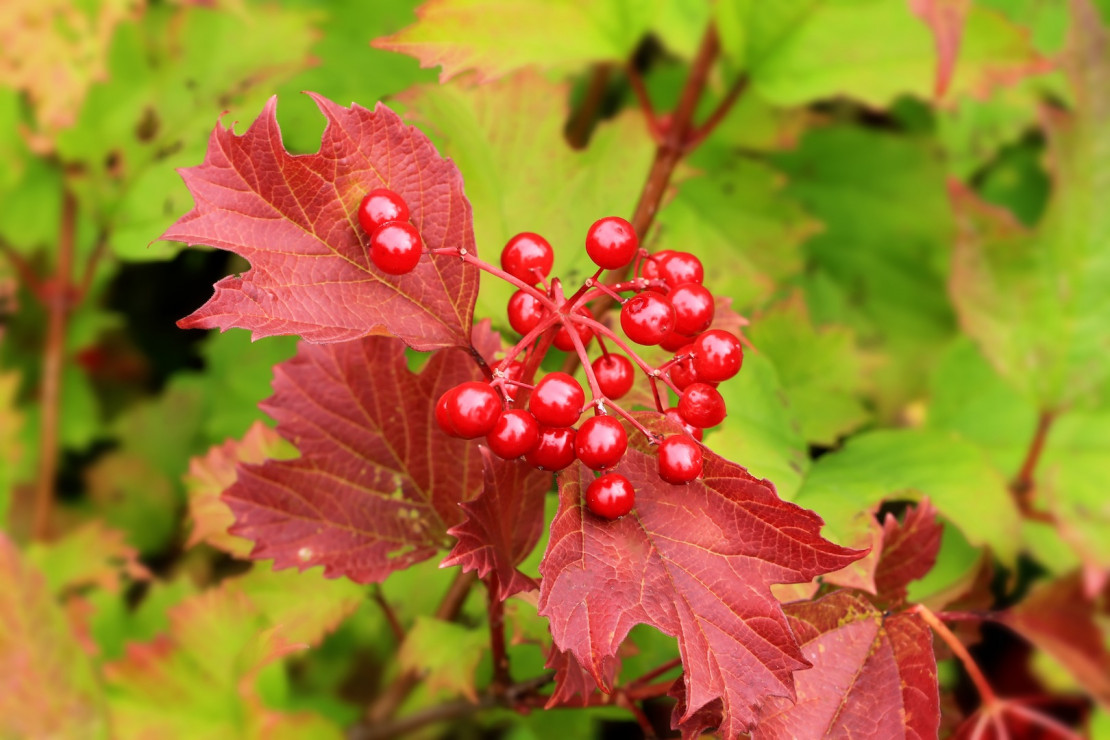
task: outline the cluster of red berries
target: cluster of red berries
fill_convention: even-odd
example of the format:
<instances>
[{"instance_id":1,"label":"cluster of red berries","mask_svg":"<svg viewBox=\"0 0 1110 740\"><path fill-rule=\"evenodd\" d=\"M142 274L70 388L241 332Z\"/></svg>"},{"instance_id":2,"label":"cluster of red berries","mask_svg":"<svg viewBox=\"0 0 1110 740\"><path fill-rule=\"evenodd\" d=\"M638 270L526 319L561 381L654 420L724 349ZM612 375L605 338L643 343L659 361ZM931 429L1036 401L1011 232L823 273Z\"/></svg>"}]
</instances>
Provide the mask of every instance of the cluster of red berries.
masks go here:
<instances>
[{"instance_id":1,"label":"cluster of red berries","mask_svg":"<svg viewBox=\"0 0 1110 740\"><path fill-rule=\"evenodd\" d=\"M504 459L522 458L537 468L558 472L577 460L600 474L586 489L586 505L595 515L614 520L632 510L636 493L627 478L610 470L618 464L628 447L627 427L618 417L656 443L660 479L673 484L685 484L701 475L703 464L702 429L718 425L726 416L725 402L715 386L738 373L744 357L740 340L730 332L709 328L714 316L714 298L703 286L704 268L693 254L668 250L651 255L641 248L632 224L616 216L594 222L586 235L586 252L600 269L573 296L565 297L559 279L548 280L555 259L551 245L540 235L526 231L511 238L502 251L500 270L463 250L431 250L431 255L452 254L517 286L507 308L509 324L524 337L492 371L490 380L465 382L443 393L435 408L436 422L446 434L467 439L483 438L491 451ZM363 199L358 218L371 237L371 260L382 270L396 275L414 269L422 251L417 234L414 242L377 236L389 225L407 226L408 211L399 195L387 190L374 190ZM636 365L648 379L658 411L681 426L685 433L660 438L614 402L633 389ZM587 305L598 298L621 302L620 323L625 335L635 344L660 346L675 355L657 368L649 366L611 328L596 320ZM592 397L588 404L582 384L566 372L550 372L531 386L530 382L548 345L579 354ZM633 264L633 279L606 285L596 281L604 270L623 269ZM680 397L676 407L665 408L656 383L661 382ZM584 348L597 336L603 353L591 362ZM582 414L593 407L595 414L578 425ZM605 338L626 352L609 351Z\"/></svg>"}]
</instances>

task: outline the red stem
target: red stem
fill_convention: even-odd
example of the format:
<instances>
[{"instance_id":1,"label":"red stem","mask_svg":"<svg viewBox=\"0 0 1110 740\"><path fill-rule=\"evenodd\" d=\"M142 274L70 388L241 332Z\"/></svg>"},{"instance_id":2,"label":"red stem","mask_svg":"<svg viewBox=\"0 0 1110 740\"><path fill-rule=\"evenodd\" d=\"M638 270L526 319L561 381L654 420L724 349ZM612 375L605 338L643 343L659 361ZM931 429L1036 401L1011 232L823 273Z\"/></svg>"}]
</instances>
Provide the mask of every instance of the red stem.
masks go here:
<instances>
[{"instance_id":1,"label":"red stem","mask_svg":"<svg viewBox=\"0 0 1110 740\"><path fill-rule=\"evenodd\" d=\"M1029 518L1040 519L1045 517L1044 513L1033 511L1032 500L1035 490L1035 471L1045 446L1055 415L1051 410L1045 410L1040 413L1036 429L1025 458L1017 475L1010 484L1010 490L1023 514Z\"/></svg>"},{"instance_id":2,"label":"red stem","mask_svg":"<svg viewBox=\"0 0 1110 740\"><path fill-rule=\"evenodd\" d=\"M504 608L499 596L499 581L496 571L491 571L485 582L488 595L489 625L493 675L490 690L497 694L512 685L509 657L506 649L504 615Z\"/></svg>"},{"instance_id":3,"label":"red stem","mask_svg":"<svg viewBox=\"0 0 1110 740\"><path fill-rule=\"evenodd\" d=\"M920 616L947 645L960 660L981 697L984 708L988 708L997 703L998 699L985 676L964 645L933 612L923 605L919 604L909 610Z\"/></svg>"}]
</instances>

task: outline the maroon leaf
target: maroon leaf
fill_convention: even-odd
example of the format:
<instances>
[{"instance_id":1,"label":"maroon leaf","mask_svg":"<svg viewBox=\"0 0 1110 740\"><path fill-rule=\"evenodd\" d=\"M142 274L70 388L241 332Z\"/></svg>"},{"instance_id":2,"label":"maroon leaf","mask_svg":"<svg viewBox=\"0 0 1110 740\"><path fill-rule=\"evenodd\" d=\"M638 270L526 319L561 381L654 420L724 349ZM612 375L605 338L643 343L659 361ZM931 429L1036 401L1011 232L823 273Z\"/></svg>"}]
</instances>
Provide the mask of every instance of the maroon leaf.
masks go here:
<instances>
[{"instance_id":1,"label":"maroon leaf","mask_svg":"<svg viewBox=\"0 0 1110 740\"><path fill-rule=\"evenodd\" d=\"M408 371L402 342L390 338L372 337L328 346L302 343L295 357L275 367L274 393L261 407L278 422L277 431L299 449L301 458L239 466L237 482L222 495L237 519L230 532L256 542L250 557L275 560L275 568L323 566L328 577L346 576L358 582L381 581L392 572L429 557L451 542L446 530L463 520L458 504L476 496L484 480L478 445L445 436L434 423L434 405L440 394L457 383L477 377L478 371L465 350L447 349L435 353L419 375ZM475 336L477 346L492 343L484 323Z\"/></svg>"},{"instance_id":2,"label":"maroon leaf","mask_svg":"<svg viewBox=\"0 0 1110 740\"><path fill-rule=\"evenodd\" d=\"M296 334L311 342L339 342L374 334L393 333L418 350L467 344L478 287L478 270L456 259L424 256L413 273L395 277L379 272L368 259L367 240L354 215L364 193L376 187L389 187L402 195L410 207L412 219L428 248L457 247L475 250L470 205L464 195L461 175L451 161L441 158L426 137L379 103L373 112L356 105L347 109L317 95L312 96L328 121L319 153L294 156L284 150L275 116L277 99L272 98L256 121L242 136L218 124L211 136L204 164L180 171L195 200L195 206L160 237L233 251L252 263L250 271L218 281L213 298L178 325L184 328L248 328L256 338L280 334Z\"/></svg>"},{"instance_id":3,"label":"maroon leaf","mask_svg":"<svg viewBox=\"0 0 1110 740\"><path fill-rule=\"evenodd\" d=\"M936 667L930 630L916 615L904 613L886 617L861 596L838 590L818 601L787 606L790 624L813 668L795 674L797 702L772 696L762 710L759 724L752 736L753 740L784 740L806 737L845 737L884 740L937 737L940 714Z\"/></svg>"},{"instance_id":4,"label":"maroon leaf","mask_svg":"<svg viewBox=\"0 0 1110 740\"><path fill-rule=\"evenodd\" d=\"M909 0L911 11L930 27L933 34L937 53L937 73L935 85L935 94L938 98L943 96L946 91L954 73L966 16L970 5L970 0Z\"/></svg>"},{"instance_id":5,"label":"maroon leaf","mask_svg":"<svg viewBox=\"0 0 1110 740\"><path fill-rule=\"evenodd\" d=\"M918 506L908 508L901 524L893 515L888 514L883 525L883 548L874 576L877 598L877 603L897 606L905 602L908 583L923 577L932 569L939 551L943 526L936 518L936 509L925 498Z\"/></svg>"},{"instance_id":6,"label":"maroon leaf","mask_svg":"<svg viewBox=\"0 0 1110 740\"><path fill-rule=\"evenodd\" d=\"M483 579L492 571L497 575L499 599L504 600L516 593L535 589L537 585L535 580L515 568L532 551L540 537L544 523L544 496L551 485L551 476L524 463L500 460L483 447L484 485L482 492L473 500L460 504L466 515L466 520L446 532L458 540L442 567L461 565L464 571L476 570Z\"/></svg>"},{"instance_id":7,"label":"maroon leaf","mask_svg":"<svg viewBox=\"0 0 1110 740\"><path fill-rule=\"evenodd\" d=\"M555 686L545 708L573 706L583 707L588 705L588 698L592 692L598 688L598 684L590 672L583 667L573 653L560 650L557 646L552 644L545 667L555 670L554 682ZM614 657L604 659L601 672L606 684L611 684L618 672L618 660Z\"/></svg>"},{"instance_id":8,"label":"maroon leaf","mask_svg":"<svg viewBox=\"0 0 1110 740\"><path fill-rule=\"evenodd\" d=\"M1110 593L1091 600L1086 594L1080 574L1074 574L1063 579L1041 585L1016 606L1003 614L1001 621L1061 663L1095 699L1105 706L1110 705L1110 650L1107 646L1105 627L1100 628L1100 622L1105 624L1110 617Z\"/></svg>"},{"instance_id":9,"label":"maroon leaf","mask_svg":"<svg viewBox=\"0 0 1110 740\"><path fill-rule=\"evenodd\" d=\"M634 513L616 521L604 521L584 511L581 492L594 476L578 463L560 475L560 507L551 529L551 539L541 567L540 614L549 617L554 642L560 649L570 651L602 687L608 684L603 668L635 624L646 623L677 639L685 671L688 710L693 713L716 698L722 699L728 737L748 729L756 720L756 708L771 696L793 696L792 672L807 667L770 584L807 582L817 575L841 568L864 554L837 546L819 537L822 521L814 514L778 498L771 483L755 479L742 468L707 452L704 479L681 487L661 482L654 457L631 448L617 469L631 480L638 494Z\"/></svg>"}]
</instances>

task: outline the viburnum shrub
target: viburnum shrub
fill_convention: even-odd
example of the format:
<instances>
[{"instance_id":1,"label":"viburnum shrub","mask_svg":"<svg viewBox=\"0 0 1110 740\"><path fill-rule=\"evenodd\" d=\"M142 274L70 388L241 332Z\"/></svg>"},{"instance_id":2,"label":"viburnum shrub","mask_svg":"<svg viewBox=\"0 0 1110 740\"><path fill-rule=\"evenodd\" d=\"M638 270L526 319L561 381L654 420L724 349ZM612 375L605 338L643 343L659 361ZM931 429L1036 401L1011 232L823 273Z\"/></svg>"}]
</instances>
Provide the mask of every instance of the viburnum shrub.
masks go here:
<instances>
[{"instance_id":1,"label":"viburnum shrub","mask_svg":"<svg viewBox=\"0 0 1110 740\"><path fill-rule=\"evenodd\" d=\"M712 431L731 414L767 407L768 399L739 396L742 408L728 408L725 395L744 365L747 321L713 290L717 270L692 244L659 249L654 219L678 163L711 134L747 83L743 76L700 124L695 116L719 42L711 26L673 113L657 114L635 73L630 79L657 147L655 160L634 214L603 214L573 240L547 238L528 212L510 213L516 234L501 244L477 243L461 173L421 133L384 105L343 107L314 94L327 123L319 153L293 156L282 147L273 100L243 135L218 125L203 164L182 171L196 204L163 238L227 249L249 260L251 269L218 281L212 299L179 324L187 328L246 328L257 338L292 333L304 339L295 358L275 368L273 395L264 406L300 457L238 465L236 480L221 495L235 519L229 533L254 542L250 557L273 560L276 568L323 566L325 575L373 584L449 548L440 566L461 569L436 616L455 620L472 582L486 586L493 674L482 703L517 710L611 703L627 709L650 737L656 729L642 702L671 696L671 727L689 738L711 729L726 737L936 737L941 715L933 632L965 663L983 699L982 724L1007 712L1048 728L1053 721L1028 706L995 697L958 639L927 606L907 603L907 585L929 572L940 546L940 526L928 501L879 523L873 549L842 547L822 536L819 516L779 497L773 484L714 452ZM528 593L550 637L546 674L513 676L505 643L505 600ZM629 680L620 675L626 637L640 624L676 639L678 657ZM370 709L364 729L374 737L423 723L389 724L421 676L411 668ZM507 299L503 314L474 320L480 293L501 282ZM544 504L554 476L558 507L549 521ZM546 539L536 573L522 566ZM557 264L584 264L583 252L594 267L559 273Z\"/></svg>"}]
</instances>

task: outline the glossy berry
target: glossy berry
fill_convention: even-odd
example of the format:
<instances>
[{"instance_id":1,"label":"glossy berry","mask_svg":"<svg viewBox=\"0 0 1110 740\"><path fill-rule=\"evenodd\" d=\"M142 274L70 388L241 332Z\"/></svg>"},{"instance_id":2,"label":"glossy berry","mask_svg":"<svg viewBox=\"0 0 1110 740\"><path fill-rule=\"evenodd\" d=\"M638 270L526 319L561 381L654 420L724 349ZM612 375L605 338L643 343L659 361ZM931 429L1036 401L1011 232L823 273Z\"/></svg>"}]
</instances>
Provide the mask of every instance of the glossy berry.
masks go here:
<instances>
[{"instance_id":1,"label":"glossy berry","mask_svg":"<svg viewBox=\"0 0 1110 740\"><path fill-rule=\"evenodd\" d=\"M605 470L614 466L619 462L627 448L627 434L620 422L612 416L601 415L588 419L580 425L576 435L575 450L577 458L588 467L594 470Z\"/></svg>"},{"instance_id":2,"label":"glossy berry","mask_svg":"<svg viewBox=\"0 0 1110 740\"><path fill-rule=\"evenodd\" d=\"M539 425L531 414L521 409L511 409L503 412L497 420L493 428L486 436L487 445L495 454L504 459L515 459L530 452L539 441Z\"/></svg>"},{"instance_id":3,"label":"glossy berry","mask_svg":"<svg viewBox=\"0 0 1110 740\"><path fill-rule=\"evenodd\" d=\"M644 345L656 345L674 328L675 315L674 308L666 297L654 292L645 291L626 301L621 309L620 320L622 328L632 341Z\"/></svg>"},{"instance_id":4,"label":"glossy berry","mask_svg":"<svg viewBox=\"0 0 1110 740\"><path fill-rule=\"evenodd\" d=\"M586 239L586 250L591 259L600 267L606 269L617 269L626 266L632 259L638 247L638 238L631 224L623 218L612 216L597 220L589 229Z\"/></svg>"},{"instance_id":5,"label":"glossy berry","mask_svg":"<svg viewBox=\"0 0 1110 740\"><path fill-rule=\"evenodd\" d=\"M379 226L372 234L370 240L370 256L375 266L383 272L393 275L405 274L415 268L420 259L422 248L420 236L416 228L412 224L402 221L392 221Z\"/></svg>"},{"instance_id":6,"label":"glossy berry","mask_svg":"<svg viewBox=\"0 0 1110 740\"><path fill-rule=\"evenodd\" d=\"M688 355L681 360L670 366L669 371L670 378L677 388L681 391L699 379L694 368L693 362L693 358L689 356L693 351L694 347L692 344L687 344L678 351L677 355Z\"/></svg>"},{"instance_id":7,"label":"glossy berry","mask_svg":"<svg viewBox=\"0 0 1110 740\"><path fill-rule=\"evenodd\" d=\"M523 232L511 238L503 249L501 256L501 266L504 271L533 286L540 281L540 276L545 277L550 274L554 257L552 248L548 241L538 234L527 232Z\"/></svg>"},{"instance_id":8,"label":"glossy berry","mask_svg":"<svg viewBox=\"0 0 1110 740\"><path fill-rule=\"evenodd\" d=\"M674 484L683 484L695 479L701 474L703 466L703 454L701 446L688 435L673 435L666 438L660 445L658 449L658 469L660 477L666 482Z\"/></svg>"},{"instance_id":9,"label":"glossy berry","mask_svg":"<svg viewBox=\"0 0 1110 740\"><path fill-rule=\"evenodd\" d=\"M594 514L603 518L612 520L617 519L629 513L635 502L635 491L628 479L616 472L603 475L591 482L586 491L586 506Z\"/></svg>"},{"instance_id":10,"label":"glossy berry","mask_svg":"<svg viewBox=\"0 0 1110 740\"><path fill-rule=\"evenodd\" d=\"M674 254L674 250L663 250L645 257L641 267L641 276L646 279L651 280L661 279L659 269L659 265L672 254Z\"/></svg>"},{"instance_id":11,"label":"glossy berry","mask_svg":"<svg viewBox=\"0 0 1110 740\"><path fill-rule=\"evenodd\" d=\"M678 409L683 420L692 425L702 429L715 426L723 421L726 415L726 407L723 398L715 388L702 382L692 384L686 388L679 402Z\"/></svg>"},{"instance_id":12,"label":"glossy berry","mask_svg":"<svg viewBox=\"0 0 1110 740\"><path fill-rule=\"evenodd\" d=\"M669 352L675 352L692 342L695 337L694 335L681 334L672 330L660 341L659 346L663 349Z\"/></svg>"},{"instance_id":13,"label":"glossy berry","mask_svg":"<svg viewBox=\"0 0 1110 740\"><path fill-rule=\"evenodd\" d=\"M501 397L487 382L469 381L461 384L455 388L450 397L447 406L450 422L458 436L469 439L485 436L492 431L502 411Z\"/></svg>"},{"instance_id":14,"label":"glossy berry","mask_svg":"<svg viewBox=\"0 0 1110 740\"><path fill-rule=\"evenodd\" d=\"M531 294L522 290L518 290L510 297L507 308L509 322L513 329L521 335L525 335L536 327L543 318L546 310L539 300Z\"/></svg>"},{"instance_id":15,"label":"glossy berry","mask_svg":"<svg viewBox=\"0 0 1110 740\"><path fill-rule=\"evenodd\" d=\"M685 252L674 252L658 263L659 275L672 289L689 282L701 284L704 278L704 268L696 256Z\"/></svg>"},{"instance_id":16,"label":"glossy berry","mask_svg":"<svg viewBox=\"0 0 1110 740\"><path fill-rule=\"evenodd\" d=\"M573 324L570 328L565 322L558 329L553 338L553 343L556 348L565 352L571 352L575 351L575 346L570 331L574 330L585 348L589 344L593 336L592 330L588 327L581 324ZM588 308L580 307L577 311L578 314L592 319L592 315Z\"/></svg>"},{"instance_id":17,"label":"glossy berry","mask_svg":"<svg viewBox=\"0 0 1110 740\"><path fill-rule=\"evenodd\" d=\"M569 427L576 423L580 416L585 400L584 392L580 384L570 375L560 372L553 372L548 374L537 383L528 402L529 409L540 424L546 427Z\"/></svg>"},{"instance_id":18,"label":"glossy berry","mask_svg":"<svg viewBox=\"0 0 1110 740\"><path fill-rule=\"evenodd\" d=\"M575 459L574 443L576 434L575 429L568 427L550 428L541 426L538 440L534 448L525 455L525 459L531 466L550 471L558 471L570 465Z\"/></svg>"},{"instance_id":19,"label":"glossy berry","mask_svg":"<svg viewBox=\"0 0 1110 740\"><path fill-rule=\"evenodd\" d=\"M742 345L736 336L724 330L716 329L701 333L694 342L694 367L699 379L704 382L719 382L735 376L740 369L743 359Z\"/></svg>"},{"instance_id":20,"label":"glossy berry","mask_svg":"<svg viewBox=\"0 0 1110 740\"><path fill-rule=\"evenodd\" d=\"M380 226L389 221L396 221L407 222L410 217L410 211L403 198L397 192L384 188L379 188L371 191L362 198L357 214L360 225L367 234L371 234Z\"/></svg>"},{"instance_id":21,"label":"glossy berry","mask_svg":"<svg viewBox=\"0 0 1110 740\"><path fill-rule=\"evenodd\" d=\"M600 356L592 362L592 367L601 391L611 400L616 400L624 396L632 387L634 380L634 368L631 361L624 355L613 353Z\"/></svg>"},{"instance_id":22,"label":"glossy berry","mask_svg":"<svg viewBox=\"0 0 1110 740\"><path fill-rule=\"evenodd\" d=\"M441 430L450 436L455 437L460 437L450 418L451 395L458 389L453 387L441 395L438 400L435 409L435 418Z\"/></svg>"},{"instance_id":23,"label":"glossy berry","mask_svg":"<svg viewBox=\"0 0 1110 740\"><path fill-rule=\"evenodd\" d=\"M507 364L503 361L494 365L493 369L502 373L507 380L515 381L519 382L523 375L524 364L519 361L514 360Z\"/></svg>"},{"instance_id":24,"label":"glossy berry","mask_svg":"<svg viewBox=\"0 0 1110 740\"><path fill-rule=\"evenodd\" d=\"M707 329L711 323L714 316L715 304L713 296L705 287L698 283L683 283L672 290L668 295L675 311L675 322L674 331L681 334L695 335Z\"/></svg>"},{"instance_id":25,"label":"glossy berry","mask_svg":"<svg viewBox=\"0 0 1110 740\"><path fill-rule=\"evenodd\" d=\"M676 407L672 407L665 410L664 414L666 418L674 423L684 430L689 435L699 442L703 439L703 430L690 424L684 420Z\"/></svg>"}]
</instances>

